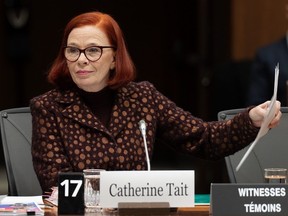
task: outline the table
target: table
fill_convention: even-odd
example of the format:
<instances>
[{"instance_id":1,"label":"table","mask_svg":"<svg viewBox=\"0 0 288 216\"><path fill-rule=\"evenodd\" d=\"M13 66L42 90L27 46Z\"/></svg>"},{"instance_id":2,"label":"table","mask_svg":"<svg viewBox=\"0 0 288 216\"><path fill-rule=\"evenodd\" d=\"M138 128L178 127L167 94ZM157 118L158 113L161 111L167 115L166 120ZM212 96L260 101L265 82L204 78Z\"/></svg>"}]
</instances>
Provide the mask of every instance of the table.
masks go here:
<instances>
[{"instance_id":1,"label":"table","mask_svg":"<svg viewBox=\"0 0 288 216\"><path fill-rule=\"evenodd\" d=\"M209 210L210 206L208 205L198 205L192 208L180 208L166 215L173 216L179 216L183 215L196 216L209 216ZM118 212L113 212L109 213L86 213L85 216L95 216L99 215L106 216L119 216ZM45 212L45 216L59 216L57 212L57 207L53 207L52 209L46 209ZM71 216L70 214L69 216Z\"/></svg>"}]
</instances>

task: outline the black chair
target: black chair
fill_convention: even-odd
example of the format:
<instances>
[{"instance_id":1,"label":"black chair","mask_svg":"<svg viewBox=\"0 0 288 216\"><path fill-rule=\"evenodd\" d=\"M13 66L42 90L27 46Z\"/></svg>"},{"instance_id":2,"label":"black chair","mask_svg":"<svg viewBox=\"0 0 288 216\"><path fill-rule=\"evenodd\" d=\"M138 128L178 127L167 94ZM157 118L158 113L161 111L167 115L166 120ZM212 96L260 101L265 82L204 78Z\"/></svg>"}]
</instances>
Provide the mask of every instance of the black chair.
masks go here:
<instances>
[{"instance_id":1,"label":"black chair","mask_svg":"<svg viewBox=\"0 0 288 216\"><path fill-rule=\"evenodd\" d=\"M228 173L230 182L235 183L264 183L264 168L275 167L279 167L288 168L288 142L287 144L288 136L288 107L282 107L281 110L283 114L279 126L271 130L263 137L259 141L250 153L247 158L238 171L236 171L236 168L247 150L248 150L249 146L225 158ZM230 119L238 113L243 111L245 109L232 109L218 112L218 120L225 120Z\"/></svg>"},{"instance_id":2,"label":"black chair","mask_svg":"<svg viewBox=\"0 0 288 216\"><path fill-rule=\"evenodd\" d=\"M1 137L3 148L8 184L8 194L12 196L20 196L41 195L42 191L38 180L33 168L31 152L32 121L32 119L29 107L23 107L19 108L16 108L4 110L0 112L1 117L0 121Z\"/></svg>"}]
</instances>

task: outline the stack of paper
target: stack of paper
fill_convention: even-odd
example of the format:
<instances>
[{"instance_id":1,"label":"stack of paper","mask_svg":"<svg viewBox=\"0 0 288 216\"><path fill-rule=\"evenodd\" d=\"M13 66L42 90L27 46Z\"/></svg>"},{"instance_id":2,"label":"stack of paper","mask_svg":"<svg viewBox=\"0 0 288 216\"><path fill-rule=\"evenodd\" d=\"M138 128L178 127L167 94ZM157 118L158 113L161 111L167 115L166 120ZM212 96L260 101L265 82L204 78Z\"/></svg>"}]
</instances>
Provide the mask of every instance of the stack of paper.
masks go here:
<instances>
[{"instance_id":1,"label":"stack of paper","mask_svg":"<svg viewBox=\"0 0 288 216\"><path fill-rule=\"evenodd\" d=\"M8 196L4 195L6 196L0 196L0 215L44 215L44 211L41 209L40 205L44 205L42 198L42 196Z\"/></svg>"}]
</instances>

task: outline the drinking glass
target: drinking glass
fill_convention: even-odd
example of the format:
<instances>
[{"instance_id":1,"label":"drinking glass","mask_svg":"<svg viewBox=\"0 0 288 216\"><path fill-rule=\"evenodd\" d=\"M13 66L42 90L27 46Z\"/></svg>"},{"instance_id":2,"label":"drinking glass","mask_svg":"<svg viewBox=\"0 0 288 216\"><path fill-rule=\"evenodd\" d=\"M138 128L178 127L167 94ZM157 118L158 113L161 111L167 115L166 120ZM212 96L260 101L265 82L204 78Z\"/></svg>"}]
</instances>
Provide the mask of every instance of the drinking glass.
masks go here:
<instances>
[{"instance_id":1,"label":"drinking glass","mask_svg":"<svg viewBox=\"0 0 288 216\"><path fill-rule=\"evenodd\" d=\"M84 195L85 211L88 212L97 212L101 211L100 202L100 173L106 170L102 169L85 169L84 171L83 169L84 179Z\"/></svg>"},{"instance_id":2,"label":"drinking glass","mask_svg":"<svg viewBox=\"0 0 288 216\"><path fill-rule=\"evenodd\" d=\"M266 168L265 170L264 168L264 172L265 182L268 183L286 183L287 181L287 169L285 168Z\"/></svg>"}]
</instances>

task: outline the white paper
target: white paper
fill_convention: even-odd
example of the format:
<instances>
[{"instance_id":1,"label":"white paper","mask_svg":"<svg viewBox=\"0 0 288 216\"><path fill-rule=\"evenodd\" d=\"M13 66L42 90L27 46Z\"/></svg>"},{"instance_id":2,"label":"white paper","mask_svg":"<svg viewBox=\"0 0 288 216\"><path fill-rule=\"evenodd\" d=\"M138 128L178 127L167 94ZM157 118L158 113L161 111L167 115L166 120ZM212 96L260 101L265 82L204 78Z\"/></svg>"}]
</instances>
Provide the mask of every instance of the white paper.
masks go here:
<instances>
[{"instance_id":1,"label":"white paper","mask_svg":"<svg viewBox=\"0 0 288 216\"><path fill-rule=\"evenodd\" d=\"M267 109L267 111L256 138L250 146L236 168L236 171L238 171L248 156L260 139L262 137L269 131L269 125L272 120L275 116L276 112L276 108L275 106L276 102L278 85L279 69L279 62L275 68L274 88L273 97L272 95L271 101Z\"/></svg>"},{"instance_id":2,"label":"white paper","mask_svg":"<svg viewBox=\"0 0 288 216\"><path fill-rule=\"evenodd\" d=\"M23 203L29 203L34 202L38 204L44 204L43 201L42 196L6 196L1 199L1 204L6 204Z\"/></svg>"}]
</instances>

